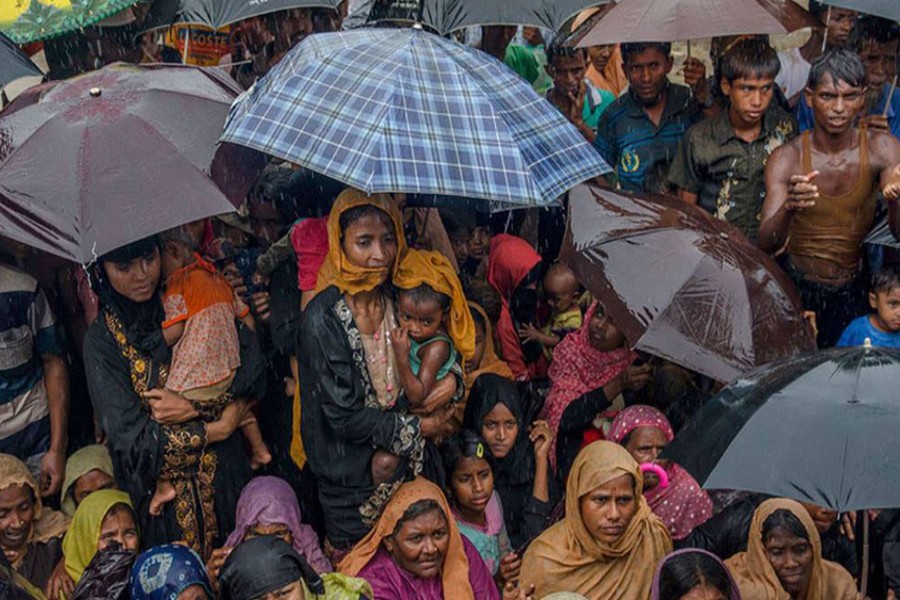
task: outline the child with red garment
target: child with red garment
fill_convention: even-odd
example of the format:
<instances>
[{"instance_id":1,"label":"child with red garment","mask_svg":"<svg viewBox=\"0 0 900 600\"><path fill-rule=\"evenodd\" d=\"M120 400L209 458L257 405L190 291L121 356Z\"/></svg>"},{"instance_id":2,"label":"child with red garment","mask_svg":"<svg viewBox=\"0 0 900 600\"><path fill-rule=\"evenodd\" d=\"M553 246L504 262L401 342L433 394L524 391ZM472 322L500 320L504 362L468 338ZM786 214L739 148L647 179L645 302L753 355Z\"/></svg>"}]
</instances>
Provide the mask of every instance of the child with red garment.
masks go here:
<instances>
[{"instance_id":1,"label":"child with red garment","mask_svg":"<svg viewBox=\"0 0 900 600\"><path fill-rule=\"evenodd\" d=\"M162 269L165 279L163 336L168 346L174 346L170 371L165 383L167 389L191 401L202 415L217 418L230 399L228 392L240 363L240 345L234 319L239 318L247 327L254 328L254 323L248 307L239 299L223 276L197 253L198 240L189 227L178 227L161 234L163 245ZM255 468L272 461L255 418L242 423L242 429L251 449L251 465ZM165 464L149 507L151 515L159 516L164 504L175 498L175 489L170 479L178 476L177 469Z\"/></svg>"}]
</instances>

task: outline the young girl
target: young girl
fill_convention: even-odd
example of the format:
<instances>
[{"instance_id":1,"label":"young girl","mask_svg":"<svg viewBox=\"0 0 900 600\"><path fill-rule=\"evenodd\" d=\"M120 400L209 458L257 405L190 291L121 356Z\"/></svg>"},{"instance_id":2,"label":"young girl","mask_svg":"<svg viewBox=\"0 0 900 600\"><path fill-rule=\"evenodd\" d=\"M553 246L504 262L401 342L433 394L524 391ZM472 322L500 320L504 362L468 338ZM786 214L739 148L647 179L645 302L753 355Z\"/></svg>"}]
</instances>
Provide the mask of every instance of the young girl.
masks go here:
<instances>
[{"instance_id":1,"label":"young girl","mask_svg":"<svg viewBox=\"0 0 900 600\"><path fill-rule=\"evenodd\" d=\"M449 439L440 447L447 480L447 492L453 514L460 531L475 547L501 586L518 579L521 559L512 552L504 521L503 510L499 495L494 489L493 460L487 445L480 436L469 430L464 430Z\"/></svg>"},{"instance_id":2,"label":"young girl","mask_svg":"<svg viewBox=\"0 0 900 600\"><path fill-rule=\"evenodd\" d=\"M474 324L457 275L447 258L435 251L408 250L394 278L394 283L397 288L396 311L399 327L392 329L391 338L399 381L410 408L414 412L420 409L438 381L446 377L457 363L459 353L466 360L473 358L475 344ZM383 449L378 449L372 459L372 477L376 484L389 483L400 459Z\"/></svg>"},{"instance_id":3,"label":"young girl","mask_svg":"<svg viewBox=\"0 0 900 600\"><path fill-rule=\"evenodd\" d=\"M171 369L165 387L197 404L204 416L216 418L223 408L217 401L228 392L240 362L238 333L234 323L237 317L249 327L254 326L248 307L237 298L227 281L196 253L196 239L187 227L178 227L160 234L163 244L162 268L166 283L164 302L166 321L162 324L164 337L168 346L174 346ZM256 468L272 460L255 420L250 420L241 426L251 448L251 464ZM150 505L149 513L158 517L164 504L175 498L175 489L169 479L177 475L172 468L164 467Z\"/></svg>"}]
</instances>

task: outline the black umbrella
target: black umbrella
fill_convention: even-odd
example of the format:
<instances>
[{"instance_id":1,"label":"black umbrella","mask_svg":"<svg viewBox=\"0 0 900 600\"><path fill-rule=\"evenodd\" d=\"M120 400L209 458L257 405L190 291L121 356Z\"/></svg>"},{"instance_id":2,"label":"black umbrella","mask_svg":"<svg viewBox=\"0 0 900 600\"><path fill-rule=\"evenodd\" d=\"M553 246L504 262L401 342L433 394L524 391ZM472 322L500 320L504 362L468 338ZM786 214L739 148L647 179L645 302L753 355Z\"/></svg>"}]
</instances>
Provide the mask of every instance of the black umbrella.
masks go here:
<instances>
[{"instance_id":1,"label":"black umbrella","mask_svg":"<svg viewBox=\"0 0 900 600\"><path fill-rule=\"evenodd\" d=\"M896 0L821 0L823 4L849 9L863 13L875 15L893 21L900 21L900 3Z\"/></svg>"},{"instance_id":2,"label":"black umbrella","mask_svg":"<svg viewBox=\"0 0 900 600\"><path fill-rule=\"evenodd\" d=\"M147 30L169 26L176 23L185 23L208 26L215 30L246 19L289 9L304 8L325 8L336 9L341 0L164 0L155 0L144 22L143 29Z\"/></svg>"},{"instance_id":3,"label":"black umbrella","mask_svg":"<svg viewBox=\"0 0 900 600\"><path fill-rule=\"evenodd\" d=\"M371 0L362 9L368 16L368 22L390 21L395 22L421 22L443 35L471 26L485 25L532 26L558 31L562 25L585 9L606 3L610 0Z\"/></svg>"},{"instance_id":4,"label":"black umbrella","mask_svg":"<svg viewBox=\"0 0 900 600\"><path fill-rule=\"evenodd\" d=\"M29 76L41 76L42 72L19 47L0 31L0 88L13 81L22 77Z\"/></svg>"},{"instance_id":5,"label":"black umbrella","mask_svg":"<svg viewBox=\"0 0 900 600\"><path fill-rule=\"evenodd\" d=\"M895 393L900 376L900 351L869 346L837 348L798 355L757 369L728 386L701 409L667 449L667 456L688 470L707 489L739 489L792 498L843 512L853 510L894 507L900 497L900 455L893 443L900 428L900 404Z\"/></svg>"}]
</instances>

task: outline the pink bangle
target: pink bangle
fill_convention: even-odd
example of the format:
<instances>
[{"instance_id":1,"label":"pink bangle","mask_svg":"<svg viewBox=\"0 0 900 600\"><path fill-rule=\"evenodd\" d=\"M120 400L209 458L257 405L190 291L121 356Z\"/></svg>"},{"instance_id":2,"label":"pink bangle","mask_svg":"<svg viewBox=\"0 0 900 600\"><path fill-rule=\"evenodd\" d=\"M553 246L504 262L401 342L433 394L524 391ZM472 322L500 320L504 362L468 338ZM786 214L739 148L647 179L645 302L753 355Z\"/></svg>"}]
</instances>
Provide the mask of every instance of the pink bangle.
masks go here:
<instances>
[{"instance_id":1,"label":"pink bangle","mask_svg":"<svg viewBox=\"0 0 900 600\"><path fill-rule=\"evenodd\" d=\"M659 480L658 488L663 489L668 487L669 479L665 469L655 463L642 463L640 466L640 470L644 473L650 472L656 475Z\"/></svg>"}]
</instances>

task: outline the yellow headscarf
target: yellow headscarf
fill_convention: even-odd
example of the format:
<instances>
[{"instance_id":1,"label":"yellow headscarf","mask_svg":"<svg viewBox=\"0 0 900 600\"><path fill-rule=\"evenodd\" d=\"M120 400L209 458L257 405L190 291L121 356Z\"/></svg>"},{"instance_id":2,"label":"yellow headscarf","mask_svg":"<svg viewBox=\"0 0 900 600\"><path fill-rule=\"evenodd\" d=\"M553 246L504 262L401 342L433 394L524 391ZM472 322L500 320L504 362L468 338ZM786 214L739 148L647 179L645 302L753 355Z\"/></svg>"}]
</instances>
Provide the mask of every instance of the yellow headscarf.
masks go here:
<instances>
[{"instance_id":1,"label":"yellow headscarf","mask_svg":"<svg viewBox=\"0 0 900 600\"><path fill-rule=\"evenodd\" d=\"M69 519L60 512L43 508L39 487L25 464L19 459L14 456L6 454L0 454L0 491L15 485L25 485L31 489L34 499L34 517L31 533L27 543L41 543L64 534L69 525ZM23 553L12 562L12 566L18 569L26 553Z\"/></svg>"},{"instance_id":2,"label":"yellow headscarf","mask_svg":"<svg viewBox=\"0 0 900 600\"><path fill-rule=\"evenodd\" d=\"M347 188L339 195L330 212L327 223L329 250L325 260L319 272L315 292L318 293L328 287L334 285L343 293L352 295L373 290L395 275L401 261L406 253L406 245L403 233L402 216L393 198L387 194L377 194L370 196L359 190L352 188ZM340 226L340 216L349 209L366 205L370 205L381 210L390 217L393 224L398 246L398 255L391 269L376 269L358 266L351 263L344 254L342 247L342 234Z\"/></svg>"},{"instance_id":3,"label":"yellow headscarf","mask_svg":"<svg viewBox=\"0 0 900 600\"><path fill-rule=\"evenodd\" d=\"M856 600L859 595L852 577L841 565L823 559L820 536L807 510L797 501L781 498L766 500L756 509L750 528L747 550L737 554L726 561L744 600L790 600L790 596L783 588L773 567L768 559L762 536L763 524L776 510L787 510L798 518L806 531L813 549L812 573L804 600Z\"/></svg>"},{"instance_id":4,"label":"yellow headscarf","mask_svg":"<svg viewBox=\"0 0 900 600\"><path fill-rule=\"evenodd\" d=\"M63 552L65 559L66 571L73 580L77 584L96 553L103 521L110 509L119 504L124 504L133 510L133 506L129 496L126 492L118 490L98 490L86 497L76 510L70 527L63 541Z\"/></svg>"},{"instance_id":5,"label":"yellow headscarf","mask_svg":"<svg viewBox=\"0 0 900 600\"><path fill-rule=\"evenodd\" d=\"M618 598L624 600L644 600L650 597L655 565L673 549L666 527L652 512L642 494L642 474L638 464L623 447L611 442L601 441L590 444L579 453L572 467L567 484L566 518L548 529L532 543L525 555L521 570L521 584L536 586L535 597L543 597L552 593L564 591L581 593L590 599ZM596 539L591 535L581 516L580 499L601 485L625 474L631 475L635 483L634 492L637 508L624 534L614 544L607 544Z\"/></svg>"},{"instance_id":6,"label":"yellow headscarf","mask_svg":"<svg viewBox=\"0 0 900 600\"><path fill-rule=\"evenodd\" d=\"M469 566L460 532L444 495L438 487L420 476L413 481L403 484L392 497L375 526L350 552L337 566L340 572L355 577L370 561L375 555L380 547L383 539L392 535L398 522L409 507L419 501L428 499L436 501L447 519L449 534L449 544L441 574L444 599L475 600L468 574Z\"/></svg>"},{"instance_id":7,"label":"yellow headscarf","mask_svg":"<svg viewBox=\"0 0 900 600\"><path fill-rule=\"evenodd\" d=\"M61 508L66 515L72 516L76 510L76 506L72 489L76 481L82 476L94 470L99 470L114 478L114 473L111 458L106 446L96 444L84 447L73 454L66 461L65 477L61 493Z\"/></svg>"},{"instance_id":8,"label":"yellow headscarf","mask_svg":"<svg viewBox=\"0 0 900 600\"><path fill-rule=\"evenodd\" d=\"M474 323L460 281L450 261L443 255L436 251L410 249L399 263L392 282L398 289L407 290L414 289L425 283L435 291L448 296L451 300L449 317L447 321L448 333L457 351L466 359L470 359L474 356L475 346L475 336Z\"/></svg>"}]
</instances>

